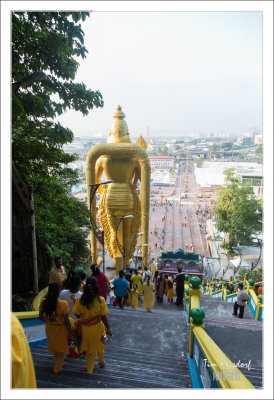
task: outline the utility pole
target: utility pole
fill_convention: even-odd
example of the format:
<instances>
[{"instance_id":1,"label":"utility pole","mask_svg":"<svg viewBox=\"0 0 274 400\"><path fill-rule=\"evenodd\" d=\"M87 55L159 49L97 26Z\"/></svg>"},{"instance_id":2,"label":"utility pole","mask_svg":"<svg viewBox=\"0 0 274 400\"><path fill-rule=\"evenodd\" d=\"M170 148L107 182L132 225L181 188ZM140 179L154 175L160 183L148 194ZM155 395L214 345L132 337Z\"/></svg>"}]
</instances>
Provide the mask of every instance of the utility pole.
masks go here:
<instances>
[{"instance_id":1,"label":"utility pole","mask_svg":"<svg viewBox=\"0 0 274 400\"><path fill-rule=\"evenodd\" d=\"M33 258L34 278L34 291L35 295L38 294L38 276L37 257L36 239L35 224L34 206L33 193L33 187L34 186L30 185L28 186L29 194L30 209L31 221L32 238L33 254Z\"/></svg>"}]
</instances>

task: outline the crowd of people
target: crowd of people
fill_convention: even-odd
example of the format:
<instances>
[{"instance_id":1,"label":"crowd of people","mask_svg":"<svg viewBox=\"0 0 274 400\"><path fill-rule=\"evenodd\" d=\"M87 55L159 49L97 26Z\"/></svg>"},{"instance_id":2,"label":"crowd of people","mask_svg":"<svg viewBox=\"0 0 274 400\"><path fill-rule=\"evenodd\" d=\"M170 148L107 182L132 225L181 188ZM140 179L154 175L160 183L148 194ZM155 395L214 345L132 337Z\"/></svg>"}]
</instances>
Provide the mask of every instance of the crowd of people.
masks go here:
<instances>
[{"instance_id":1,"label":"crowd of people","mask_svg":"<svg viewBox=\"0 0 274 400\"><path fill-rule=\"evenodd\" d=\"M167 295L167 301L173 304L173 298L177 295L175 304L179 306L183 305L184 285L184 275L179 268L176 278L155 272L154 277L146 266L143 271L140 267L132 272L120 270L118 275L111 284L106 276L95 263L91 265L91 275L87 277L82 268L70 269L67 275L60 257L55 258L55 267L50 271L48 292L46 296L41 302L39 310L39 318L46 323L46 331L48 350L53 353L54 366L53 374L61 374L66 354L73 358L86 357L86 372L93 373L96 353L99 361L99 367L104 367L104 348L107 338L113 336L107 319L108 309L106 302L108 293L112 300L113 306L118 305L121 310L128 304L135 312L139 306L139 299L143 297L142 306L146 312L151 312L155 299L159 303L163 303L163 297Z\"/></svg>"},{"instance_id":2,"label":"crowd of people","mask_svg":"<svg viewBox=\"0 0 274 400\"><path fill-rule=\"evenodd\" d=\"M215 219L213 209L214 211L214 201L212 200L210 200L211 205L206 204L204 208L202 208L200 204L197 204L195 213L197 217L197 220L199 227L201 233L206 232L206 224L207 220L211 219L214 221Z\"/></svg>"},{"instance_id":3,"label":"crowd of people","mask_svg":"<svg viewBox=\"0 0 274 400\"><path fill-rule=\"evenodd\" d=\"M99 267L95 264L91 264L91 275L87 277L82 268L71 269L66 275L60 256L55 258L55 267L50 271L48 292L45 298L41 302L39 310L39 318L46 323L46 333L48 346L48 350L53 353L54 362L54 366L53 370L54 374L61 374L65 357L69 351L71 358L77 358L82 356L86 356L86 362L87 372L92 373L94 368L96 353L99 360L99 367L104 367L104 348L106 340L106 336L112 335L107 318L108 310L106 303L107 295L110 289L110 282L104 273L100 271Z\"/></svg>"},{"instance_id":4,"label":"crowd of people","mask_svg":"<svg viewBox=\"0 0 274 400\"><path fill-rule=\"evenodd\" d=\"M164 296L166 296L169 303L173 303L174 296L176 296L176 302L174 302L177 306L181 306L183 304L184 290L184 275L181 268L178 268L178 274L174 276L162 273L156 270L154 276L152 274L145 266L143 272L140 267L131 273L123 270L119 271L119 277L114 279L113 284L113 289L116 296L113 302L114 306L118 305L122 310L125 305L131 305L133 310L137 309L139 304L137 300L143 297L143 306L147 312L151 312L151 308L153 307L155 298L157 303L163 303Z\"/></svg>"},{"instance_id":5,"label":"crowd of people","mask_svg":"<svg viewBox=\"0 0 274 400\"><path fill-rule=\"evenodd\" d=\"M135 312L139 306L139 298L143 298L142 306L146 312L151 312L155 302L162 303L165 295L168 303L183 306L185 277L180 267L178 273L172 276L156 270L154 276L145 266L143 271L140 267L132 272L120 270L118 277L114 279L111 285L108 279L96 264L91 264L91 275L87 277L82 268L72 269L66 274L61 257L56 257L55 266L50 272L48 292L46 297L42 299L39 310L39 319L45 322L48 350L53 353L53 374L61 374L67 352L73 358L86 357L86 369L88 373L92 373L95 365L95 358L97 354L100 369L105 366L104 355L104 348L108 339L112 334L107 317L108 309L106 302L107 294L113 292L114 299L113 304L117 303L121 310L126 305L130 306ZM30 353L23 330L18 320L12 315L13 333L12 341L13 376L24 377L24 386L20 380L14 378L13 387L31 387L36 388L35 373ZM243 319L245 305L250 298L245 291L242 282L235 286L235 281L227 286L231 293L238 293L233 306L233 315ZM224 282L215 280L212 286L214 291L221 289ZM255 293L259 296L263 293L262 285L257 285ZM27 362L29 366L24 373L23 367ZM208 288L208 282L203 282L204 289ZM25 349L23 354L19 347ZM20 374L16 372L20 369Z\"/></svg>"}]
</instances>

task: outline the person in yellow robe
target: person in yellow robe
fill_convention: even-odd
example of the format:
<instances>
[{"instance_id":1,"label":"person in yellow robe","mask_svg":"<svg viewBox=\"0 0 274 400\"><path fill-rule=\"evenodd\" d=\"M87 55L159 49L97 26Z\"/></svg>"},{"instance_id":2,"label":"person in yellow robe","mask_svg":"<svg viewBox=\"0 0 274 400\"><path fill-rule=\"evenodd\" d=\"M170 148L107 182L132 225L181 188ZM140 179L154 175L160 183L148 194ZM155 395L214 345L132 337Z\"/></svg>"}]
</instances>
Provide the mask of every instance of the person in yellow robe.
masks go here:
<instances>
[{"instance_id":1,"label":"person in yellow robe","mask_svg":"<svg viewBox=\"0 0 274 400\"><path fill-rule=\"evenodd\" d=\"M105 364L104 359L104 345L102 341L105 333L110 336L112 335L106 315L109 312L104 297L100 296L97 281L94 277L89 277L86 281L83 295L77 299L73 307L73 311L78 318L80 318L80 324L82 332L82 337L81 350L82 352L86 351L86 360L87 372L92 373L94 369L95 359L95 352L99 360L99 367L103 368Z\"/></svg>"},{"instance_id":2,"label":"person in yellow robe","mask_svg":"<svg viewBox=\"0 0 274 400\"><path fill-rule=\"evenodd\" d=\"M59 283L62 289L67 277L66 272L64 267L62 265L62 258L60 257L56 257L55 260L55 267L50 270L49 275L49 284L53 282L59 282Z\"/></svg>"},{"instance_id":3,"label":"person in yellow robe","mask_svg":"<svg viewBox=\"0 0 274 400\"><path fill-rule=\"evenodd\" d=\"M174 290L173 283L171 280L168 280L167 284L168 286L168 290L167 294L168 298L168 302L173 303L173 299L176 294Z\"/></svg>"},{"instance_id":4,"label":"person in yellow robe","mask_svg":"<svg viewBox=\"0 0 274 400\"><path fill-rule=\"evenodd\" d=\"M137 284L134 284L132 289L131 290L131 305L133 310L136 310L138 308L138 304L139 296L141 296L143 295L139 293L137 286Z\"/></svg>"},{"instance_id":5,"label":"person in yellow robe","mask_svg":"<svg viewBox=\"0 0 274 400\"><path fill-rule=\"evenodd\" d=\"M151 312L150 309L151 308L153 307L154 303L154 287L153 283L150 282L150 276L147 276L145 281L143 285L143 307L146 308L146 312Z\"/></svg>"},{"instance_id":6,"label":"person in yellow robe","mask_svg":"<svg viewBox=\"0 0 274 400\"><path fill-rule=\"evenodd\" d=\"M68 336L72 341L76 342L76 337L73 335L68 315L69 310L68 301L58 299L61 289L59 282L50 282L47 296L41 301L39 309L39 319L46 322L46 333L48 346L48 350L53 353L54 361L54 368L53 370L54 374L60 374L62 370L66 353L69 353L68 340Z\"/></svg>"},{"instance_id":7,"label":"person in yellow robe","mask_svg":"<svg viewBox=\"0 0 274 400\"><path fill-rule=\"evenodd\" d=\"M12 346L11 352L12 362L12 388L18 389L25 388L37 388L36 381L35 372L32 358L30 350L23 327L17 317L12 313L11 316L11 324Z\"/></svg>"},{"instance_id":8,"label":"person in yellow robe","mask_svg":"<svg viewBox=\"0 0 274 400\"><path fill-rule=\"evenodd\" d=\"M142 276L137 272L139 271L135 270L133 275L131 277L132 287L135 283L137 286L138 291L141 295L143 293L143 289Z\"/></svg>"}]
</instances>

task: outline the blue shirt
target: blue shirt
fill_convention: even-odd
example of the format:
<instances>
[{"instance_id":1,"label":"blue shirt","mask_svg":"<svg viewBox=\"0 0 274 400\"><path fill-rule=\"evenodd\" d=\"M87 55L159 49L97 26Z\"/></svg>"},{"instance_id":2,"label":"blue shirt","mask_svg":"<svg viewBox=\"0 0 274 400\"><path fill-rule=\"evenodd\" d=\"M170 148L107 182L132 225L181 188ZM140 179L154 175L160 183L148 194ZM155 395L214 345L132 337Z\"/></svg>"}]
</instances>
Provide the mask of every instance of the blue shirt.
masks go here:
<instances>
[{"instance_id":1,"label":"blue shirt","mask_svg":"<svg viewBox=\"0 0 274 400\"><path fill-rule=\"evenodd\" d=\"M126 295L127 289L128 287L129 289L129 284L127 280L123 278L115 278L113 282L113 284L115 288L116 296L117 296L121 297Z\"/></svg>"}]
</instances>

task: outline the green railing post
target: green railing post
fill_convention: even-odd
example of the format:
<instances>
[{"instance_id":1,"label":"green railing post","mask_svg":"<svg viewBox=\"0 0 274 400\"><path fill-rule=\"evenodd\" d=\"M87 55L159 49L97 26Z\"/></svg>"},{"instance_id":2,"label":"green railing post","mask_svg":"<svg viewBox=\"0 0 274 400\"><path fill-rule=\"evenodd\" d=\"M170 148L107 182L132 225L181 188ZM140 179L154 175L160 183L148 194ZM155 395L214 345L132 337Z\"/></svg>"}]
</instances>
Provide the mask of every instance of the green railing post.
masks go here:
<instances>
[{"instance_id":1,"label":"green railing post","mask_svg":"<svg viewBox=\"0 0 274 400\"><path fill-rule=\"evenodd\" d=\"M205 314L203 310L199 308L193 308L190 312L191 320L190 324L189 341L189 354L192 359L193 355L193 331L194 327L198 326L204 328L204 321L203 321Z\"/></svg>"}]
</instances>

